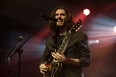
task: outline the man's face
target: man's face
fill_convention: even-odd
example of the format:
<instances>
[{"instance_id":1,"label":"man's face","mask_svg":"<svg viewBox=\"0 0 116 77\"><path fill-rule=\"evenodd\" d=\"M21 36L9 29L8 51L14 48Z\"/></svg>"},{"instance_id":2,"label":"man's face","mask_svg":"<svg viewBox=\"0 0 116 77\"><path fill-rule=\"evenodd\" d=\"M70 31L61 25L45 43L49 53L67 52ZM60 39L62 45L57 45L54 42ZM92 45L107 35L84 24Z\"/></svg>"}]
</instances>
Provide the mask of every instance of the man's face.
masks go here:
<instances>
[{"instance_id":1,"label":"man's face","mask_svg":"<svg viewBox=\"0 0 116 77\"><path fill-rule=\"evenodd\" d=\"M66 13L63 9L60 9L56 10L55 14L55 18L59 20L56 22L57 27L58 26L63 26L64 25L64 21L66 18Z\"/></svg>"}]
</instances>

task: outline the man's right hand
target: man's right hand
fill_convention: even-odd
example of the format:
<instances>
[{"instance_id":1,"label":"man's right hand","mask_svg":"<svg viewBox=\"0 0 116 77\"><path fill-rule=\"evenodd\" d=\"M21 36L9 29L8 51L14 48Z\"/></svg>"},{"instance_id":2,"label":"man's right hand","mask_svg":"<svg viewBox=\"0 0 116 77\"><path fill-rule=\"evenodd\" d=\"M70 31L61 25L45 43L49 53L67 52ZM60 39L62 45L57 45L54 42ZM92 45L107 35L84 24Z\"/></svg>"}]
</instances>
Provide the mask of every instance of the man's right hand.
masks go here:
<instances>
[{"instance_id":1,"label":"man's right hand","mask_svg":"<svg viewBox=\"0 0 116 77\"><path fill-rule=\"evenodd\" d=\"M45 73L47 70L47 66L43 63L41 64L40 64L39 68L41 73L44 74L45 74Z\"/></svg>"}]
</instances>

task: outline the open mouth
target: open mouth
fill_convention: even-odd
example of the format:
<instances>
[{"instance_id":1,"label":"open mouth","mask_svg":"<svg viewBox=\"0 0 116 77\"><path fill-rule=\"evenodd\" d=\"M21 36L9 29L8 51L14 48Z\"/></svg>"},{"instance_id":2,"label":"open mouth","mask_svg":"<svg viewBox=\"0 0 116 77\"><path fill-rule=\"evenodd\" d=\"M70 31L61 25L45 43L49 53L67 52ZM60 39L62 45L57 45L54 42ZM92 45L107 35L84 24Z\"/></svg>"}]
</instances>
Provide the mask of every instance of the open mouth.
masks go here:
<instances>
[{"instance_id":1,"label":"open mouth","mask_svg":"<svg viewBox=\"0 0 116 77\"><path fill-rule=\"evenodd\" d=\"M63 22L63 19L59 19L61 20L58 20L58 22Z\"/></svg>"}]
</instances>

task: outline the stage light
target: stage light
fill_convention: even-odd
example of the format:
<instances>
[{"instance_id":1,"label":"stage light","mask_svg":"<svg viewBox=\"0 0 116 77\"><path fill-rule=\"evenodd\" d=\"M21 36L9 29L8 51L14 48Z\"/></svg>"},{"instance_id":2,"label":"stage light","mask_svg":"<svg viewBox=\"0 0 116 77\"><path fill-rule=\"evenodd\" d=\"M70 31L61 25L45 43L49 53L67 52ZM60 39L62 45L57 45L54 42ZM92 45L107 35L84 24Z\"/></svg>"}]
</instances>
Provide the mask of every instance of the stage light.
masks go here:
<instances>
[{"instance_id":1,"label":"stage light","mask_svg":"<svg viewBox=\"0 0 116 77\"><path fill-rule=\"evenodd\" d=\"M95 44L99 43L99 40L89 40L89 44Z\"/></svg>"},{"instance_id":2,"label":"stage light","mask_svg":"<svg viewBox=\"0 0 116 77\"><path fill-rule=\"evenodd\" d=\"M88 30L87 33L89 37L90 43L91 44L95 44L96 43L101 45L99 46L107 46L111 44L115 43L116 35L116 25L115 20L104 15L98 14L100 15L97 15L93 18L92 19L90 23L86 25L91 27L87 28L91 30ZM98 39L96 41L92 40L94 39Z\"/></svg>"},{"instance_id":3,"label":"stage light","mask_svg":"<svg viewBox=\"0 0 116 77\"><path fill-rule=\"evenodd\" d=\"M83 14L87 16L88 15L90 14L90 10L88 9L84 9L83 12Z\"/></svg>"},{"instance_id":4,"label":"stage light","mask_svg":"<svg viewBox=\"0 0 116 77\"><path fill-rule=\"evenodd\" d=\"M116 25L114 28L114 32L116 32Z\"/></svg>"},{"instance_id":5,"label":"stage light","mask_svg":"<svg viewBox=\"0 0 116 77\"><path fill-rule=\"evenodd\" d=\"M96 43L99 43L99 40L96 40Z\"/></svg>"}]
</instances>

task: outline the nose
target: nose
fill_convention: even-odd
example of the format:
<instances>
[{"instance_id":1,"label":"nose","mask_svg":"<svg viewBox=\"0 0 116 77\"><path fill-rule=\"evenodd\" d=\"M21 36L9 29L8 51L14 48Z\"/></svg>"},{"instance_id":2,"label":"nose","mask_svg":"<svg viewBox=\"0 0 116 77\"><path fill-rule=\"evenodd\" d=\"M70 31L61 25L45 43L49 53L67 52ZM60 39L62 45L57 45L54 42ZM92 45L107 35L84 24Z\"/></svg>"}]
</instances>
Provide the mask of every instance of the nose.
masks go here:
<instances>
[{"instance_id":1,"label":"nose","mask_svg":"<svg viewBox=\"0 0 116 77\"><path fill-rule=\"evenodd\" d=\"M57 16L58 18L61 17L61 14L58 14Z\"/></svg>"},{"instance_id":2,"label":"nose","mask_svg":"<svg viewBox=\"0 0 116 77\"><path fill-rule=\"evenodd\" d=\"M60 16L59 14L57 17L58 19L62 17Z\"/></svg>"},{"instance_id":3,"label":"nose","mask_svg":"<svg viewBox=\"0 0 116 77\"><path fill-rule=\"evenodd\" d=\"M59 17L58 20L61 20L61 17Z\"/></svg>"},{"instance_id":4,"label":"nose","mask_svg":"<svg viewBox=\"0 0 116 77\"><path fill-rule=\"evenodd\" d=\"M61 23L63 20L60 16L58 19Z\"/></svg>"}]
</instances>

